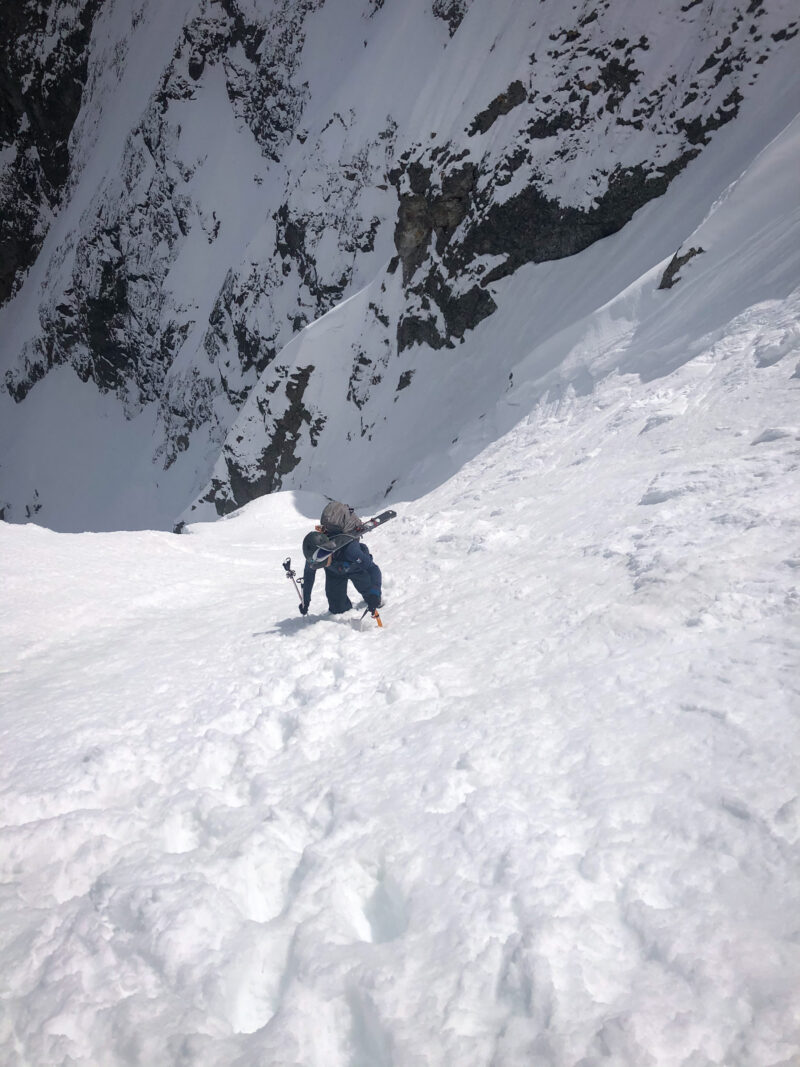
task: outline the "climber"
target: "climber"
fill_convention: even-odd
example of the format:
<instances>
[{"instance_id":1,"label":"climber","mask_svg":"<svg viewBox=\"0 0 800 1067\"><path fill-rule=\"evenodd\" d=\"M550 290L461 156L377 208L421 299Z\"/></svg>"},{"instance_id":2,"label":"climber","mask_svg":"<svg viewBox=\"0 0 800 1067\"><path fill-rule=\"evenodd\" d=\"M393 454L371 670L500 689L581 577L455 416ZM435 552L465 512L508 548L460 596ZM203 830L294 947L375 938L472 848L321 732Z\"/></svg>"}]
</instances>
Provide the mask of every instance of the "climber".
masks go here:
<instances>
[{"instance_id":1,"label":"climber","mask_svg":"<svg viewBox=\"0 0 800 1067\"><path fill-rule=\"evenodd\" d=\"M348 594L347 583L351 581L356 590L363 596L369 611L374 614L381 605L382 576L367 547L359 542L363 522L352 508L337 501L330 501L323 510L318 529L308 534L303 542L303 550L306 561L303 579L303 601L299 606L300 614L307 615L317 570L325 569L325 589L330 612L336 615L350 610L353 606Z\"/></svg>"}]
</instances>

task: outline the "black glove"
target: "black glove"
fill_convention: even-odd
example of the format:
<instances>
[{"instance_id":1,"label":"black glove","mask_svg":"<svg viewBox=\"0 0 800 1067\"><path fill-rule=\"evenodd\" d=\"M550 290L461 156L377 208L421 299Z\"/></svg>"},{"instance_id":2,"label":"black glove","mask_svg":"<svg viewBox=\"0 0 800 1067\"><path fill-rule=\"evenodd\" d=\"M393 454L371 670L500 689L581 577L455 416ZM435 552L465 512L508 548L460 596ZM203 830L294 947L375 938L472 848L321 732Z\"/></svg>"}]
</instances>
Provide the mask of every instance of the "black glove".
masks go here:
<instances>
[{"instance_id":1,"label":"black glove","mask_svg":"<svg viewBox=\"0 0 800 1067\"><path fill-rule=\"evenodd\" d=\"M366 602L368 610L373 613L377 610L381 603L381 599L379 596L371 595L366 598Z\"/></svg>"},{"instance_id":2,"label":"black glove","mask_svg":"<svg viewBox=\"0 0 800 1067\"><path fill-rule=\"evenodd\" d=\"M306 603L300 603L299 608L300 614L304 616L308 614L309 607Z\"/></svg>"}]
</instances>

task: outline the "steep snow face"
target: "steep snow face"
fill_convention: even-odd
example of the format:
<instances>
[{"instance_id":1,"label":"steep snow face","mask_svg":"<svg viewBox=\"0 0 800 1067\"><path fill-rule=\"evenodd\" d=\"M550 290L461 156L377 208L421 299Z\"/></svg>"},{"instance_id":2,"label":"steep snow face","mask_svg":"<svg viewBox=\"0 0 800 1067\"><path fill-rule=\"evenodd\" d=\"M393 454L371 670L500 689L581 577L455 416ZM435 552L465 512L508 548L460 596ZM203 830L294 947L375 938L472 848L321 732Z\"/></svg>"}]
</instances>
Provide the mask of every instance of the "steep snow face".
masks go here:
<instances>
[{"instance_id":1,"label":"steep snow face","mask_svg":"<svg viewBox=\"0 0 800 1067\"><path fill-rule=\"evenodd\" d=\"M399 516L367 540L384 574L384 629L328 614L320 582L304 620L280 561L293 556L325 501L315 494L280 492L179 537L157 532L69 535L0 523L2 759L0 763L0 972L3 976L0 1058L5 1067L129 1067L134 1064L216 1067L299 1064L303 1067L645 1067L793 1067L800 1051L800 800L798 792L800 685L800 417L800 293L752 306L724 327L685 335L694 359L647 383L634 373L609 374L588 394L550 399L428 495L392 499ZM718 259L720 285L735 287L736 262ZM629 358L628 327L619 331L617 363ZM616 305L601 336L610 359ZM709 251L687 263L676 296ZM712 246L713 217L701 238Z\"/></svg>"},{"instance_id":2,"label":"steep snow face","mask_svg":"<svg viewBox=\"0 0 800 1067\"><path fill-rule=\"evenodd\" d=\"M542 333L542 316L530 314L510 348L496 308L545 305L531 265L569 256L576 261L657 197L664 208L646 215L653 239L606 245L607 258L586 260L619 281L618 258L627 261L626 286L676 250L720 193L792 116L797 27L791 4L671 4L652 12L625 0L577 9L512 2L353 4L348 0L248 3L185 0L169 5L109 3L97 12L87 50L82 104L69 143L72 172L62 204L22 289L0 314L4 340L3 449L0 501L7 520L32 515L61 528L110 527L120 519L93 483L93 461L123 436L132 443L118 466L119 500L133 525L166 524L194 497L205 502L194 514L217 514L286 484L321 489L356 466L364 471L366 495L407 476L421 453L461 434L476 411L450 402L452 376L475 382L486 405L500 397L513 367ZM55 419L43 382L60 366L77 379L69 389L81 400ZM567 328L586 303L574 286L546 316L551 334ZM77 432L85 412L105 412L90 434ZM420 434L417 412L437 411ZM607 284L602 303L619 294Z\"/></svg>"}]
</instances>

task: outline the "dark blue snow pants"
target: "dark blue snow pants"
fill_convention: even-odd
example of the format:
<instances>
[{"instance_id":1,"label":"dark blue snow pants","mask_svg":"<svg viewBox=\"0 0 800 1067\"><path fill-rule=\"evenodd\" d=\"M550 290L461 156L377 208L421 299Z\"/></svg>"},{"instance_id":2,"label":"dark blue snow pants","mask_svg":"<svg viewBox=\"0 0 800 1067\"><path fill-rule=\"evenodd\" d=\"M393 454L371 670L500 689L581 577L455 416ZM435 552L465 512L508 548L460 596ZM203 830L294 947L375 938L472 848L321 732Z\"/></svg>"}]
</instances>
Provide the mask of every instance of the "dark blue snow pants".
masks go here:
<instances>
[{"instance_id":1,"label":"dark blue snow pants","mask_svg":"<svg viewBox=\"0 0 800 1067\"><path fill-rule=\"evenodd\" d=\"M373 573L369 575L365 573L357 573L347 576L337 574L329 569L325 570L325 589L330 611L335 614L349 611L353 606L348 594L347 585L349 580L365 600L368 594L373 591L376 583L380 589L380 572L378 566L373 564ZM377 582L375 572L377 571Z\"/></svg>"}]
</instances>

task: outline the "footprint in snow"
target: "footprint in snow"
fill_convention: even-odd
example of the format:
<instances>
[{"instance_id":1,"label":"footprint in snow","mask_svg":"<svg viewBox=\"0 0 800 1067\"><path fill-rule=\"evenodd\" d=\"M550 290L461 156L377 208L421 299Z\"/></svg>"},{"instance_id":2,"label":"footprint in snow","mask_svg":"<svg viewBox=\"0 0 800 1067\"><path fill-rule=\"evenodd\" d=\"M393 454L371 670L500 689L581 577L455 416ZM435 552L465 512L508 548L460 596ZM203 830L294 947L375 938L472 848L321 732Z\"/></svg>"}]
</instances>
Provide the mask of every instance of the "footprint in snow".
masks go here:
<instances>
[{"instance_id":1,"label":"footprint in snow","mask_svg":"<svg viewBox=\"0 0 800 1067\"><path fill-rule=\"evenodd\" d=\"M646 506L658 504L683 495L689 490L685 487L679 487L674 489L664 490L653 488L649 489L640 499L639 504Z\"/></svg>"},{"instance_id":2,"label":"footprint in snow","mask_svg":"<svg viewBox=\"0 0 800 1067\"><path fill-rule=\"evenodd\" d=\"M788 437L800 437L800 430L795 426L789 427L773 427L767 428L751 442L751 446L775 441Z\"/></svg>"},{"instance_id":3,"label":"footprint in snow","mask_svg":"<svg viewBox=\"0 0 800 1067\"><path fill-rule=\"evenodd\" d=\"M673 421L674 416L666 414L659 415L654 415L648 418L639 435L640 436L650 431L663 424Z\"/></svg>"}]
</instances>

